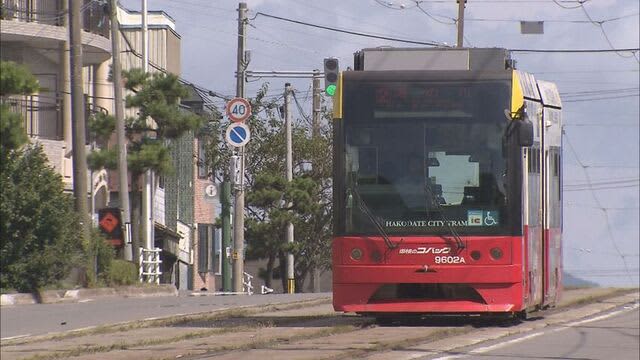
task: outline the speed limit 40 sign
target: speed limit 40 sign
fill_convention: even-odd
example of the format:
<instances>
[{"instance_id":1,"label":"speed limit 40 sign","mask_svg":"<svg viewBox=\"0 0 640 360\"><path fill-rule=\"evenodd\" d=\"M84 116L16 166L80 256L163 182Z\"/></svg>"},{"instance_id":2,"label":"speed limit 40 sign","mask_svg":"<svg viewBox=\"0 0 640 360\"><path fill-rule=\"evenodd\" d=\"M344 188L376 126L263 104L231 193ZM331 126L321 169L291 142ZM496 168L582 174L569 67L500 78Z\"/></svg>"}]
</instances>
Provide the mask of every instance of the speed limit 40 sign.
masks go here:
<instances>
[{"instance_id":1,"label":"speed limit 40 sign","mask_svg":"<svg viewBox=\"0 0 640 360\"><path fill-rule=\"evenodd\" d=\"M227 103L226 108L226 113L230 120L234 122L242 122L251 116L251 105L246 99L242 98L234 98Z\"/></svg>"}]
</instances>

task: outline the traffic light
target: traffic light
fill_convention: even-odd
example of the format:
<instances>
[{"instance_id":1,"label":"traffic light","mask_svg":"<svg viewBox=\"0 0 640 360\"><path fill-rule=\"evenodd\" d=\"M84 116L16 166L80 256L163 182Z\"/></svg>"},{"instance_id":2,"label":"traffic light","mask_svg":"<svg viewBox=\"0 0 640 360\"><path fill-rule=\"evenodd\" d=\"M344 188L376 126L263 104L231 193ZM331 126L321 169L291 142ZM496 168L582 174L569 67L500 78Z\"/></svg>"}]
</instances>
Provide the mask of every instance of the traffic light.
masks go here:
<instances>
[{"instance_id":1,"label":"traffic light","mask_svg":"<svg viewBox=\"0 0 640 360\"><path fill-rule=\"evenodd\" d=\"M327 95L332 96L335 94L339 75L339 68L338 59L334 58L324 58L324 69L325 87L325 91Z\"/></svg>"}]
</instances>

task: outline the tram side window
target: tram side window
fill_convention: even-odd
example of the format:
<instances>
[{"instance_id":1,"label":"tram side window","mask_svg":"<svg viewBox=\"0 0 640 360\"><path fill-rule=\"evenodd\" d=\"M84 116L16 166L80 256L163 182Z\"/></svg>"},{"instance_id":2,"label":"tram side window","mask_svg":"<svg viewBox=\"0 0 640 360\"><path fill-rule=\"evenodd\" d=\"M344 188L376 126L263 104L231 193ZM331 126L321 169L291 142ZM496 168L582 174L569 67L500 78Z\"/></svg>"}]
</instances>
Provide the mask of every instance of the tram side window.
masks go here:
<instances>
[{"instance_id":1,"label":"tram side window","mask_svg":"<svg viewBox=\"0 0 640 360\"><path fill-rule=\"evenodd\" d=\"M528 169L530 173L540 173L540 150L537 148L529 148L527 152L528 158L527 156Z\"/></svg>"},{"instance_id":2,"label":"tram side window","mask_svg":"<svg viewBox=\"0 0 640 360\"><path fill-rule=\"evenodd\" d=\"M557 179L558 185L560 185L561 167L560 156L562 156L558 153L556 153L555 156L555 162L554 175ZM558 200L561 200L561 187L559 186L557 187L558 191L557 193L558 197Z\"/></svg>"}]
</instances>

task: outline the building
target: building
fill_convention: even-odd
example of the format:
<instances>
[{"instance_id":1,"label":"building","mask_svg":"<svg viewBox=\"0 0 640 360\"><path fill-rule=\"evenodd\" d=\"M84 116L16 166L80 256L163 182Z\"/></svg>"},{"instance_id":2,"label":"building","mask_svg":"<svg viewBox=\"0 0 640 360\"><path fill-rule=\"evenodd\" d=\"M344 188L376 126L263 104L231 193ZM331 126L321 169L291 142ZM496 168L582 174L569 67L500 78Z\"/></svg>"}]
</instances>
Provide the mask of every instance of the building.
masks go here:
<instances>
[{"instance_id":1,"label":"building","mask_svg":"<svg viewBox=\"0 0 640 360\"><path fill-rule=\"evenodd\" d=\"M22 114L25 129L32 141L40 143L51 164L62 177L67 191L72 191L73 177L72 165L70 55L68 40L68 16L67 9L68 1L60 0L1 0L0 39L1 59L25 65L37 78L42 88L39 93L28 96L15 97L10 100L13 110ZM111 58L110 21L102 6L97 2L85 0L82 9L83 32L82 36L84 89L88 115L92 111L111 111L111 102L103 84L107 82L109 58ZM91 209L96 210L105 206L108 201L106 174L103 170L87 174L90 186Z\"/></svg>"},{"instance_id":2,"label":"building","mask_svg":"<svg viewBox=\"0 0 640 360\"><path fill-rule=\"evenodd\" d=\"M53 167L64 179L66 192L73 189L71 121L71 105L70 62L68 18L68 0L1 0L0 39L1 59L25 65L39 80L42 90L37 94L12 98L10 102L13 110L22 114L25 129L32 141L40 143ZM207 279L208 275L194 276L198 272L196 255L198 223L213 224L213 206L194 194L201 194L208 181L200 176L196 154L199 148L196 134L187 134L177 141L167 145L171 148L176 175L159 178L154 182L153 212L155 245L162 249L162 283L174 283L180 289L193 289L195 281L199 288L213 282ZM109 11L104 2L84 0L81 8L84 31L82 35L83 51L83 82L88 115L96 111L112 114L114 110L113 84L110 80L111 48ZM180 75L180 36L175 29L175 21L163 11L148 11L149 56L149 72L160 71ZM121 33L120 58L124 70L142 67L141 13L121 8L117 10ZM119 187L117 173L102 170L88 173L92 214L105 207L119 207ZM115 137L108 144L96 144L88 137L87 151L93 146L115 146ZM198 108L197 99L184 109ZM135 109L125 109L125 116L135 114ZM213 240L206 240L207 244L213 244Z\"/></svg>"}]
</instances>

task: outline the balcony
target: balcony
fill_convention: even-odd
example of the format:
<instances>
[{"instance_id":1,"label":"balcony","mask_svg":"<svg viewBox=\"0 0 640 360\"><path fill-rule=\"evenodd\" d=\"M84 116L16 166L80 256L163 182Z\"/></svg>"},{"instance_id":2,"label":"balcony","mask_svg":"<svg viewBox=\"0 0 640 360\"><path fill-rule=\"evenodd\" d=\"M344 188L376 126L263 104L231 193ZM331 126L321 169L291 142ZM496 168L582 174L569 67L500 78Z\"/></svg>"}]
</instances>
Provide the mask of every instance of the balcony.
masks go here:
<instances>
[{"instance_id":1,"label":"balcony","mask_svg":"<svg viewBox=\"0 0 640 360\"><path fill-rule=\"evenodd\" d=\"M66 0L0 0L1 4L0 18L2 38L2 43L15 42L26 43L30 46L49 49L53 46L57 46L68 39L68 29L63 25L68 18L68 11L64 10L63 5ZM111 46L109 38L110 32L109 9L102 3L90 0L84 0L81 10L83 29L82 42L84 46L85 64L101 63L110 57Z\"/></svg>"},{"instance_id":2,"label":"balcony","mask_svg":"<svg viewBox=\"0 0 640 360\"><path fill-rule=\"evenodd\" d=\"M13 97L2 100L3 103L8 104L11 112L18 113L23 120L23 127L29 137L51 140L63 140L63 127L61 111L62 104L60 99L56 98L51 98L38 95L31 95L29 96Z\"/></svg>"}]
</instances>

